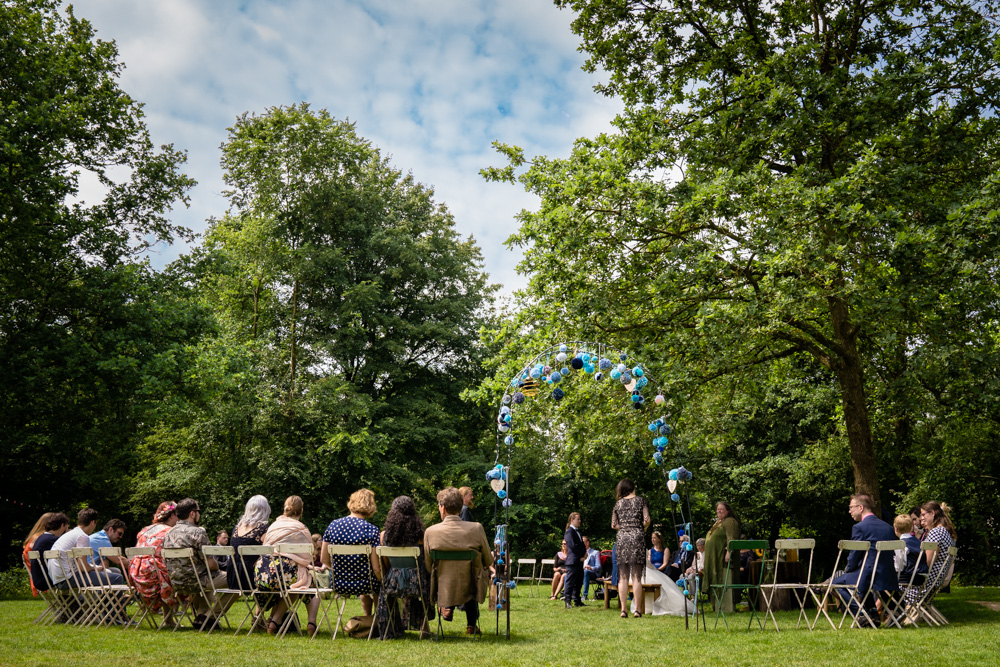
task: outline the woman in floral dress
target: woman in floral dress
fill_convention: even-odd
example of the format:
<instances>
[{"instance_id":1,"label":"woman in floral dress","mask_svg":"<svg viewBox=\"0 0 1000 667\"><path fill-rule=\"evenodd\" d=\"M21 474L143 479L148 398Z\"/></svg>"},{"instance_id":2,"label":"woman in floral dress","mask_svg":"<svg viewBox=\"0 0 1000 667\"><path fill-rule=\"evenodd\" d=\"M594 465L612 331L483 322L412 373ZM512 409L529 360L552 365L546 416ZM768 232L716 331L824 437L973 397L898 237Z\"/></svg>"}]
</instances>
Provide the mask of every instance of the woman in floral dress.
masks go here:
<instances>
[{"instance_id":1,"label":"woman in floral dress","mask_svg":"<svg viewBox=\"0 0 1000 667\"><path fill-rule=\"evenodd\" d=\"M137 539L136 547L152 547L156 549L153 556L142 556L132 559L129 568L129 574L137 591L150 611L156 613L162 610L164 615L164 623L169 626L174 624L173 611L177 606L177 601L174 596L169 575L162 557L163 540L177 522L176 503L172 501L165 501L159 505L153 517L153 523L139 531Z\"/></svg>"}]
</instances>

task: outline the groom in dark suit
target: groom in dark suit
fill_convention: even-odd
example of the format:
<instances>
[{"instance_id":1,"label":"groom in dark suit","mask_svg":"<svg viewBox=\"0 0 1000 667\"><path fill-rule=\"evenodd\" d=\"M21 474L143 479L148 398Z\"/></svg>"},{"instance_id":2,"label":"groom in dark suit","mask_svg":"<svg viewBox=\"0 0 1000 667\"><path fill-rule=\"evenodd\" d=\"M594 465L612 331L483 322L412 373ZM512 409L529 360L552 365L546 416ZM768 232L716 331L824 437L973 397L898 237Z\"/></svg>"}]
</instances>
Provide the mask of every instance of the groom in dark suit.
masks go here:
<instances>
[{"instance_id":1,"label":"groom in dark suit","mask_svg":"<svg viewBox=\"0 0 1000 667\"><path fill-rule=\"evenodd\" d=\"M870 618L877 619L875 608L875 595L864 596L870 584L873 592L898 591L898 580L891 552L886 552L878 560L878 568L875 567L877 552L875 546L878 541L895 541L897 537L892 526L876 517L873 512L874 506L873 500L869 494L856 494L850 498L849 511L853 519L857 522L853 528L851 539L857 541L869 541L870 547L866 561L861 551L853 551L849 553L846 567L844 573L832 581L834 585L849 585L858 584L858 595L864 599L866 612ZM857 604L846 590L837 589L838 593L851 610L852 615L858 615ZM859 620L859 624L868 625L863 615ZM862 560L866 563L861 572Z\"/></svg>"},{"instance_id":2,"label":"groom in dark suit","mask_svg":"<svg viewBox=\"0 0 1000 667\"><path fill-rule=\"evenodd\" d=\"M577 512L572 512L569 516L564 538L567 546L567 554L565 562L566 568L564 587L564 595L565 605L568 610L572 606L585 606L581 599L581 589L583 581L583 564L587 551L582 539L582 535L579 530L582 523L581 515Z\"/></svg>"}]
</instances>

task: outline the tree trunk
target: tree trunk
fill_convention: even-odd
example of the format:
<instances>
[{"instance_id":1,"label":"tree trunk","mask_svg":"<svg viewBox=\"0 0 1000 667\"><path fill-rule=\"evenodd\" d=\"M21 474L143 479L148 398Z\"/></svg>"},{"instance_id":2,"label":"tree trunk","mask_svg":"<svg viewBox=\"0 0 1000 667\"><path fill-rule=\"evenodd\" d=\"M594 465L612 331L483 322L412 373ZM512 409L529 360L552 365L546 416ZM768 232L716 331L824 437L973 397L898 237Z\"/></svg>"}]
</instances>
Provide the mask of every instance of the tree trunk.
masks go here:
<instances>
[{"instance_id":1,"label":"tree trunk","mask_svg":"<svg viewBox=\"0 0 1000 667\"><path fill-rule=\"evenodd\" d=\"M854 477L855 493L867 493L873 498L876 516L881 517L881 506L876 463L860 359L857 348L857 330L850 320L847 305L839 298L831 297L829 301L835 338L841 348L833 358L832 369L838 379Z\"/></svg>"},{"instance_id":2,"label":"tree trunk","mask_svg":"<svg viewBox=\"0 0 1000 667\"><path fill-rule=\"evenodd\" d=\"M290 329L290 379L289 400L294 399L295 389L296 363L296 334L297 304L299 292L299 283L297 279L293 283L292 305Z\"/></svg>"}]
</instances>

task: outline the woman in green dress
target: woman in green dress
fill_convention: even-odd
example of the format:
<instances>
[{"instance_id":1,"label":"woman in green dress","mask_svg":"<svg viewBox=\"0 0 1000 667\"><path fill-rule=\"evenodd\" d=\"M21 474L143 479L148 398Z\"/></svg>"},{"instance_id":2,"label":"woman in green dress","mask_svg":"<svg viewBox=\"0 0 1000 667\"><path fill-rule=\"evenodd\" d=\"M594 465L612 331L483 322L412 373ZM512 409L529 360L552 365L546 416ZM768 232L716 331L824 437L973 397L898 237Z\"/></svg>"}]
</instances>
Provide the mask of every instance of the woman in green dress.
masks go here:
<instances>
[{"instance_id":1,"label":"woman in green dress","mask_svg":"<svg viewBox=\"0 0 1000 667\"><path fill-rule=\"evenodd\" d=\"M729 540L740 538L740 524L728 503L724 502L719 502L716 507L717 520L708 532L706 539L703 590L708 593L714 609L716 605L716 594L711 590L711 585L721 585L726 577L726 566L730 555L727 547ZM733 612L732 590L727 590L722 598L722 612ZM728 584L734 583L735 575L738 571L738 564L733 567L729 572Z\"/></svg>"}]
</instances>

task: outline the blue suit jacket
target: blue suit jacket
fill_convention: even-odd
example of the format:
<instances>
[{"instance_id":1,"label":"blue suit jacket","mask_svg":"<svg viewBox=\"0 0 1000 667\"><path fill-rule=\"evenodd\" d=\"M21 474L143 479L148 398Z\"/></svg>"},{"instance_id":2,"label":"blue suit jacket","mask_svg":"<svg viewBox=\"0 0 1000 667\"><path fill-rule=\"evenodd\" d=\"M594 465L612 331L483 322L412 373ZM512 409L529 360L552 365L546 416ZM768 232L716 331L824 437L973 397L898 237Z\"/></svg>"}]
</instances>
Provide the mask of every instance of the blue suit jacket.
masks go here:
<instances>
[{"instance_id":1,"label":"blue suit jacket","mask_svg":"<svg viewBox=\"0 0 1000 667\"><path fill-rule=\"evenodd\" d=\"M873 515L869 515L853 526L851 539L859 541L869 541L871 545L865 565L864 571L857 573L860 590L866 590L874 569L874 580L872 584L872 589L880 591L889 591L898 590L898 579L896 574L892 552L883 552L875 570L875 562L877 554L875 547L877 541L896 541L897 537L892 526ZM859 570L863 559L863 552L854 551L849 553L845 573L854 573Z\"/></svg>"}]
</instances>

